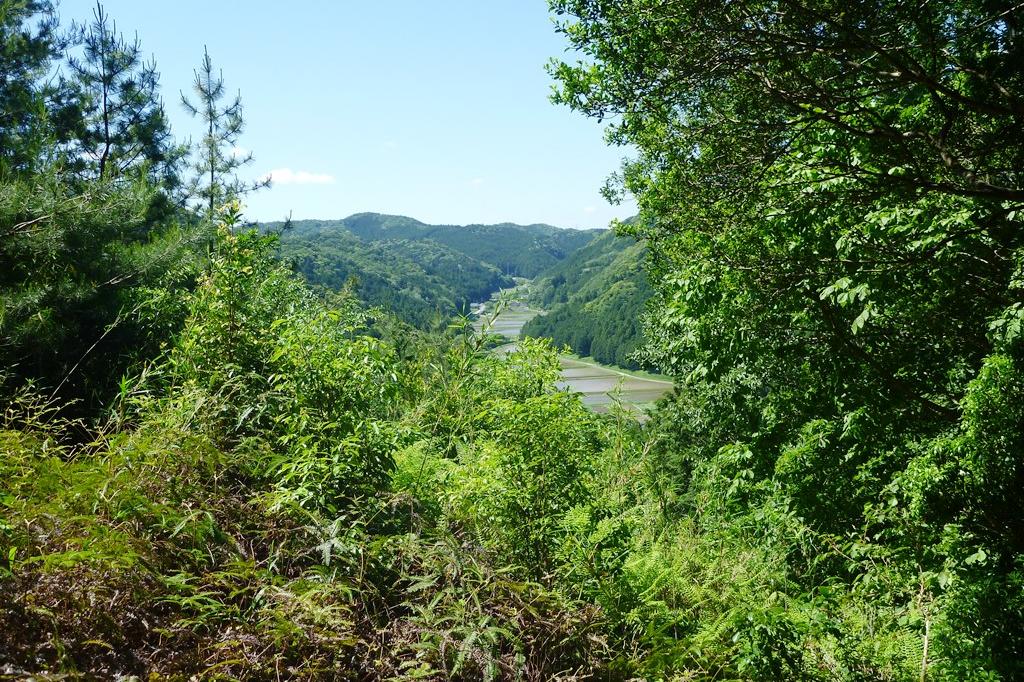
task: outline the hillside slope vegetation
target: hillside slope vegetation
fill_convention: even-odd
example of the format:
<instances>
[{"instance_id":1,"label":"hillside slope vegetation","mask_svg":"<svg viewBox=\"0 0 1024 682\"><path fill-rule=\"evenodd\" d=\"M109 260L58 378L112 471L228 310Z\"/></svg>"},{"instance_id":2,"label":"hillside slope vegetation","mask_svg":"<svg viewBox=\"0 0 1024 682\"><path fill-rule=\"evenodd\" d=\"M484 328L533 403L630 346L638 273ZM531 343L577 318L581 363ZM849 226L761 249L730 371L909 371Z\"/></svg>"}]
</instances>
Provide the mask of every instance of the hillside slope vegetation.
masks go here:
<instances>
[{"instance_id":1,"label":"hillside slope vegetation","mask_svg":"<svg viewBox=\"0 0 1024 682\"><path fill-rule=\"evenodd\" d=\"M578 355L591 357L600 362L633 369L640 368L634 354L643 345L642 315L646 303L653 293L644 268L646 248L629 236L619 236L610 230L598 234L591 242L537 278L531 289L531 300L547 312L532 319L523 328L524 335L550 338L558 346L568 346Z\"/></svg>"},{"instance_id":2,"label":"hillside slope vegetation","mask_svg":"<svg viewBox=\"0 0 1024 682\"><path fill-rule=\"evenodd\" d=\"M448 319L453 315L467 313L471 302L487 299L494 291L513 285L513 280L495 267L431 240L411 240L398 238L378 241L365 241L344 229L303 222L287 232L282 239L281 254L308 282L329 292L349 287L367 304L386 308L407 322L421 328Z\"/></svg>"},{"instance_id":3,"label":"hillside slope vegetation","mask_svg":"<svg viewBox=\"0 0 1024 682\"><path fill-rule=\"evenodd\" d=\"M325 232L334 229L344 229L369 242L396 240L427 241L441 244L475 259L495 266L505 275L532 278L561 261L590 241L598 231L564 229L542 224L520 225L508 223L492 225L429 225L407 217L367 213L361 213L337 221L298 221L294 223L294 231L298 236L307 231Z\"/></svg>"},{"instance_id":4,"label":"hillside slope vegetation","mask_svg":"<svg viewBox=\"0 0 1024 682\"><path fill-rule=\"evenodd\" d=\"M64 418L62 405L28 387L9 398L0 425L0 645L0 675L21 679L52 671L64 678L275 679L553 679L567 669L585 676L611 671L614 657L600 635L601 613L554 586L565 530L551 521L588 498L593 456L610 442L606 427L573 396L556 389L558 358L547 343L528 341L506 358L482 351L483 338L427 336L388 319L373 319L345 292L325 302L274 257L276 237L238 230L236 216L220 226L206 273L185 299L187 316L164 355L136 377L123 380L112 409L92 425Z\"/></svg>"},{"instance_id":5,"label":"hillside slope vegetation","mask_svg":"<svg viewBox=\"0 0 1024 682\"><path fill-rule=\"evenodd\" d=\"M487 300L494 292L513 285L513 276L531 276L564 260L594 237L597 231L566 230L545 225L522 226L511 224L456 226L430 226L410 218L366 213L335 221L305 220L292 222L282 236L281 254L312 284L335 292L348 285L368 304L383 306L420 328L468 312L470 302ZM271 231L281 229L281 223L270 223L264 228Z\"/></svg>"}]
</instances>

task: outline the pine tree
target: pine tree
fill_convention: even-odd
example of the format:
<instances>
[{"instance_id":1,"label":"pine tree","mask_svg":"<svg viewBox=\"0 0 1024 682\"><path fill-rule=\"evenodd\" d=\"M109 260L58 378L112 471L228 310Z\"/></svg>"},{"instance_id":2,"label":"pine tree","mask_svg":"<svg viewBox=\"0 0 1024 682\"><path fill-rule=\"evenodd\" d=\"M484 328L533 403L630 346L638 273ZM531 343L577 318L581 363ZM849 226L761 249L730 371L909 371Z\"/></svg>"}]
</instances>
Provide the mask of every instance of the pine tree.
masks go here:
<instances>
[{"instance_id":1,"label":"pine tree","mask_svg":"<svg viewBox=\"0 0 1024 682\"><path fill-rule=\"evenodd\" d=\"M0 2L0 174L30 170L37 159L46 137L46 85L43 80L58 49L57 25L52 3L48 0L23 0L19 2Z\"/></svg>"},{"instance_id":2,"label":"pine tree","mask_svg":"<svg viewBox=\"0 0 1024 682\"><path fill-rule=\"evenodd\" d=\"M68 58L73 84L80 98L81 118L67 136L71 139L70 161L81 175L88 178L109 179L124 176L130 169L145 167L152 179L164 184L176 184L176 170L184 152L174 143L159 92L159 77L154 60L145 61L138 38L129 41L117 32L116 24L98 2L91 23L84 27L75 27L73 32L83 48L83 56Z\"/></svg>"},{"instance_id":3,"label":"pine tree","mask_svg":"<svg viewBox=\"0 0 1024 682\"><path fill-rule=\"evenodd\" d=\"M237 142L244 128L240 93L229 100L222 72L215 70L208 52L204 47L204 57L201 67L194 72L193 92L196 99L193 103L183 92L180 98L186 111L203 122L205 129L204 137L196 146L193 167L195 174L191 190L193 195L201 198L201 207L206 209L208 216L213 216L218 206L247 193L269 185L269 179L247 182L238 179L235 174L238 169L251 163L253 159L251 153L238 154Z\"/></svg>"}]
</instances>

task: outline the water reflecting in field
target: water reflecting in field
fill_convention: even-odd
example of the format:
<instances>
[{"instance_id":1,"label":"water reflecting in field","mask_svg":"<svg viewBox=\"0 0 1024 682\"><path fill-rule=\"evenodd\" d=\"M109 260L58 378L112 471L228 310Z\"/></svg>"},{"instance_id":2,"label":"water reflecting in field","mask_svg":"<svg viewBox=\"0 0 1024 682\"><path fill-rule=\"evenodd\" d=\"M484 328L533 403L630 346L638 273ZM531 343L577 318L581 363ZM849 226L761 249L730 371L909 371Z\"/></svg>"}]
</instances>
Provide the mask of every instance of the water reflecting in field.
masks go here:
<instances>
[{"instance_id":1,"label":"water reflecting in field","mask_svg":"<svg viewBox=\"0 0 1024 682\"><path fill-rule=\"evenodd\" d=\"M581 393L584 404L599 412L607 411L617 399L623 406L639 411L656 401L672 389L671 381L639 376L586 361L563 356L561 360L563 381L559 382L559 387Z\"/></svg>"},{"instance_id":2,"label":"water reflecting in field","mask_svg":"<svg viewBox=\"0 0 1024 682\"><path fill-rule=\"evenodd\" d=\"M514 307L510 307L502 312L494 321L489 329L490 332L502 335L510 339L517 339L520 335L522 327L531 319L541 312L523 305Z\"/></svg>"},{"instance_id":3,"label":"water reflecting in field","mask_svg":"<svg viewBox=\"0 0 1024 682\"><path fill-rule=\"evenodd\" d=\"M642 376L573 357L561 356L562 379L557 386L582 394L582 402L597 412L607 412L616 400L625 407L639 414L647 407L672 389L672 381L653 377ZM494 349L494 353L505 354L514 350L522 328L528 320L541 312L514 300L491 324L489 331L504 336L513 341ZM487 316L487 307L494 303L476 305L474 311L482 318Z\"/></svg>"}]
</instances>

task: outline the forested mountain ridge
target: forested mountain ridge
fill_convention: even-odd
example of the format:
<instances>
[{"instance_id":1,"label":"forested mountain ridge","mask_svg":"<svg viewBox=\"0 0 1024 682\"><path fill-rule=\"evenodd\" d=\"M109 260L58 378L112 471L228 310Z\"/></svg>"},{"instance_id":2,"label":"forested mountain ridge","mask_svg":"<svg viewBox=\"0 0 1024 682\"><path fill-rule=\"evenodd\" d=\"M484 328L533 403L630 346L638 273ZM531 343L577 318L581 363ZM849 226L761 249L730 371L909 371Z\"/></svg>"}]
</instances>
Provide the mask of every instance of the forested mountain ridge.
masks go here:
<instances>
[{"instance_id":1,"label":"forested mountain ridge","mask_svg":"<svg viewBox=\"0 0 1024 682\"><path fill-rule=\"evenodd\" d=\"M513 285L512 275L529 276L561 262L601 233L597 230L568 230L545 225L526 226L511 224L455 226L432 226L407 217L365 213L340 220L294 220L282 235L282 255L293 262L310 283L337 291L351 279L359 296L369 304L386 306L407 321L421 327L431 322L468 312L470 302L487 300L494 292ZM263 227L268 231L280 230L283 223L269 223Z\"/></svg>"},{"instance_id":2,"label":"forested mountain ridge","mask_svg":"<svg viewBox=\"0 0 1024 682\"><path fill-rule=\"evenodd\" d=\"M408 217L368 213L360 213L341 220L304 220L292 222L294 238L327 233L336 229L344 229L369 242L399 239L403 240L430 241L441 244L475 259L495 266L505 275L531 278L559 262L591 240L600 230L578 230L559 228L544 224L520 225L509 223L490 225L429 225Z\"/></svg>"},{"instance_id":3,"label":"forested mountain ridge","mask_svg":"<svg viewBox=\"0 0 1024 682\"><path fill-rule=\"evenodd\" d=\"M558 346L566 345L579 355L592 357L600 362L638 370L639 364L632 356L643 344L642 315L646 303L653 293L645 269L646 247L631 237L618 235L611 229L598 235L589 243L558 264L541 274L531 285L531 301L547 312L528 321L523 328L524 335L548 337Z\"/></svg>"},{"instance_id":4,"label":"forested mountain ridge","mask_svg":"<svg viewBox=\"0 0 1024 682\"><path fill-rule=\"evenodd\" d=\"M402 319L421 328L458 314L467 314L471 302L487 299L493 292L512 285L514 281L494 267L434 241L397 238L367 242L346 230L335 227L304 225L283 234L280 253L312 284L335 292L352 283L356 294L369 305L381 306L393 312Z\"/></svg>"}]
</instances>

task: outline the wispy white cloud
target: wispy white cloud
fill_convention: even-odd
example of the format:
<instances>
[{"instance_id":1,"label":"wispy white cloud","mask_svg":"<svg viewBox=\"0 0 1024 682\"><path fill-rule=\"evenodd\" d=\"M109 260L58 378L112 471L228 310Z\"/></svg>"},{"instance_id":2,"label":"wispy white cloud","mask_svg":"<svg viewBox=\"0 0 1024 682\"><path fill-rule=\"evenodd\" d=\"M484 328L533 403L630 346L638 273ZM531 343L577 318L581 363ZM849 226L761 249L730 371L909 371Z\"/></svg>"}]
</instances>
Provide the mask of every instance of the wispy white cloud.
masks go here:
<instances>
[{"instance_id":1,"label":"wispy white cloud","mask_svg":"<svg viewBox=\"0 0 1024 682\"><path fill-rule=\"evenodd\" d=\"M398 149L399 145L398 141L393 139L388 139L383 142L382 145L383 148L389 150L394 150Z\"/></svg>"},{"instance_id":2,"label":"wispy white cloud","mask_svg":"<svg viewBox=\"0 0 1024 682\"><path fill-rule=\"evenodd\" d=\"M269 178L274 185L325 185L334 184L336 180L334 176L328 174L314 173L306 171L295 171L289 168L278 168L270 171L264 178Z\"/></svg>"},{"instance_id":3,"label":"wispy white cloud","mask_svg":"<svg viewBox=\"0 0 1024 682\"><path fill-rule=\"evenodd\" d=\"M596 207L592 206L587 206L583 208L583 212L588 214L592 214L596 211Z\"/></svg>"},{"instance_id":4,"label":"wispy white cloud","mask_svg":"<svg viewBox=\"0 0 1024 682\"><path fill-rule=\"evenodd\" d=\"M233 146L229 152L231 157L236 158L244 158L250 155L250 150L244 147L240 146Z\"/></svg>"},{"instance_id":5,"label":"wispy white cloud","mask_svg":"<svg viewBox=\"0 0 1024 682\"><path fill-rule=\"evenodd\" d=\"M485 182L484 178L476 177L469 181L469 184L474 187L478 187L482 186Z\"/></svg>"}]
</instances>

